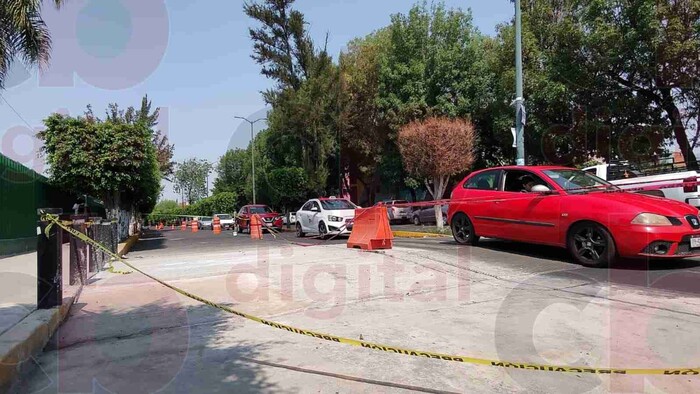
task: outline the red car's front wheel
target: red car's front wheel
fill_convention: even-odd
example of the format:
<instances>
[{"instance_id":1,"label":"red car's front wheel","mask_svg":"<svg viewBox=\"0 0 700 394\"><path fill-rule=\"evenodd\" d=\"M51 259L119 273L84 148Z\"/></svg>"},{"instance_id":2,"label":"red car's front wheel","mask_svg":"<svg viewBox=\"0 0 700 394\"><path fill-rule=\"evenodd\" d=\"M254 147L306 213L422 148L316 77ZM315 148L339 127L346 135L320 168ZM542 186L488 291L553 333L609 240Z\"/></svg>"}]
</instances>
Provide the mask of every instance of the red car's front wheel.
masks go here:
<instances>
[{"instance_id":1,"label":"red car's front wheel","mask_svg":"<svg viewBox=\"0 0 700 394\"><path fill-rule=\"evenodd\" d=\"M577 262L585 266L599 268L603 268L607 267L614 262L616 255L616 249L614 241L609 232L602 226L596 223L590 222L585 222L577 224L570 229L568 236L568 247L570 252Z\"/></svg>"},{"instance_id":2,"label":"red car's front wheel","mask_svg":"<svg viewBox=\"0 0 700 394\"><path fill-rule=\"evenodd\" d=\"M451 227L454 239L457 243L462 244L474 245L479 241L479 236L475 233L473 225L470 220L466 214L460 212L460 213L455 214L453 218L452 217Z\"/></svg>"}]
</instances>

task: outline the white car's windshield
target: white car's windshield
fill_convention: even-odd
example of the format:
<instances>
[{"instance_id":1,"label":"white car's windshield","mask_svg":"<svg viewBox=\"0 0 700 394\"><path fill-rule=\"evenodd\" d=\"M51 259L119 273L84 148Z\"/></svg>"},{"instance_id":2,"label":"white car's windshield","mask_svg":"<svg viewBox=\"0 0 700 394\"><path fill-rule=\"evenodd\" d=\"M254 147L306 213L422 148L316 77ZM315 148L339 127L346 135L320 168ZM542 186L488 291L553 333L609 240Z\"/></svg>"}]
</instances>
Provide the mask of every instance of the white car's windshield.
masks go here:
<instances>
[{"instance_id":1,"label":"white car's windshield","mask_svg":"<svg viewBox=\"0 0 700 394\"><path fill-rule=\"evenodd\" d=\"M321 200L321 204L324 210L347 210L354 209L357 207L353 203L347 200L341 199L336 199L332 200Z\"/></svg>"},{"instance_id":2,"label":"white car's windshield","mask_svg":"<svg viewBox=\"0 0 700 394\"><path fill-rule=\"evenodd\" d=\"M604 180L586 172L580 170L568 169L562 169L560 170L545 170L544 173L566 191L570 193L583 193L595 190L608 190L612 189L617 190L617 187Z\"/></svg>"},{"instance_id":3,"label":"white car's windshield","mask_svg":"<svg viewBox=\"0 0 700 394\"><path fill-rule=\"evenodd\" d=\"M220 214L222 215L217 215L220 220L226 220L231 219L231 215L225 214Z\"/></svg>"},{"instance_id":4,"label":"white car's windshield","mask_svg":"<svg viewBox=\"0 0 700 394\"><path fill-rule=\"evenodd\" d=\"M201 221L212 221L212 217L203 217L202 216Z\"/></svg>"}]
</instances>

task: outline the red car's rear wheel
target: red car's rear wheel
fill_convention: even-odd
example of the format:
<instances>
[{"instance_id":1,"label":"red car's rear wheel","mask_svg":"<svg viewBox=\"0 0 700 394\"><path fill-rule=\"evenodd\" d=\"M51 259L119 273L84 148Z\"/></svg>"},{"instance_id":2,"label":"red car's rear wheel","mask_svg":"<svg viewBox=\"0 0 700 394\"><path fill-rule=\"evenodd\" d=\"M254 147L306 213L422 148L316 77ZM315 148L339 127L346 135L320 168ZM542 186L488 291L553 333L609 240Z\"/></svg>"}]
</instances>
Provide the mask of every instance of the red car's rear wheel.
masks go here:
<instances>
[{"instance_id":1,"label":"red car's rear wheel","mask_svg":"<svg viewBox=\"0 0 700 394\"><path fill-rule=\"evenodd\" d=\"M578 223L569 231L568 238L568 244L569 250L572 255L580 264L591 267L604 268L608 266L614 262L616 255L616 249L614 241L609 232L602 226L596 223L590 222Z\"/></svg>"}]
</instances>

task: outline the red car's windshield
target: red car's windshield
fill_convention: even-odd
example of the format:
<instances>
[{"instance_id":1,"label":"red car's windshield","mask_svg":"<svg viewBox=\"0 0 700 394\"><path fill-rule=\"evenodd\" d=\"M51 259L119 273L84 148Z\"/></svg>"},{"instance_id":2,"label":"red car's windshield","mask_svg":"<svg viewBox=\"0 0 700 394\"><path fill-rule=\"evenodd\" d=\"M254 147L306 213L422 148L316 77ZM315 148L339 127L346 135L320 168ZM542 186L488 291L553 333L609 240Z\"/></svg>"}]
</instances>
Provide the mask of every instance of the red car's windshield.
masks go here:
<instances>
[{"instance_id":1,"label":"red car's windshield","mask_svg":"<svg viewBox=\"0 0 700 394\"><path fill-rule=\"evenodd\" d=\"M566 191L570 193L583 193L596 190L608 190L613 189L617 190L617 187L604 180L593 175L580 170L568 169L561 169L559 170L545 170L544 173Z\"/></svg>"},{"instance_id":2,"label":"red car's windshield","mask_svg":"<svg viewBox=\"0 0 700 394\"><path fill-rule=\"evenodd\" d=\"M258 206L254 207L250 207L248 211L252 214L258 214L271 213L273 212L270 207L264 206Z\"/></svg>"}]
</instances>

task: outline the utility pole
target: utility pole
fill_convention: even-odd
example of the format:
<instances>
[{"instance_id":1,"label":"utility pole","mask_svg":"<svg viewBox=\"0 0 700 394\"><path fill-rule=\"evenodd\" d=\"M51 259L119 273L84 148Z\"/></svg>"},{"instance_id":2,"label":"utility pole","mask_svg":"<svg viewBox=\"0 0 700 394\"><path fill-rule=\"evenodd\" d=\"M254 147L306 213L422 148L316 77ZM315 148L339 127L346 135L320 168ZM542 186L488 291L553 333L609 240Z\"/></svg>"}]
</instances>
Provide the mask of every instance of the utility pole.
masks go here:
<instances>
[{"instance_id":1,"label":"utility pole","mask_svg":"<svg viewBox=\"0 0 700 394\"><path fill-rule=\"evenodd\" d=\"M515 31L516 43L515 47L516 65L516 97L515 101L516 121L516 148L517 154L516 161L516 165L523 166L525 165L524 131L526 114L525 110L523 92L523 77L522 54L522 35L521 0L515 0Z\"/></svg>"},{"instance_id":2,"label":"utility pole","mask_svg":"<svg viewBox=\"0 0 700 394\"><path fill-rule=\"evenodd\" d=\"M266 120L266 118L261 118L254 121L251 121L244 117L234 116L234 118L243 120L249 123L251 127L251 148L252 170L252 184L253 200L253 204L256 204L256 196L255 175L255 155L254 132L254 124L260 121Z\"/></svg>"}]
</instances>

